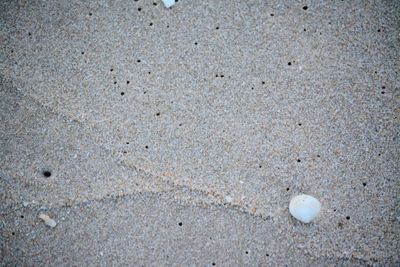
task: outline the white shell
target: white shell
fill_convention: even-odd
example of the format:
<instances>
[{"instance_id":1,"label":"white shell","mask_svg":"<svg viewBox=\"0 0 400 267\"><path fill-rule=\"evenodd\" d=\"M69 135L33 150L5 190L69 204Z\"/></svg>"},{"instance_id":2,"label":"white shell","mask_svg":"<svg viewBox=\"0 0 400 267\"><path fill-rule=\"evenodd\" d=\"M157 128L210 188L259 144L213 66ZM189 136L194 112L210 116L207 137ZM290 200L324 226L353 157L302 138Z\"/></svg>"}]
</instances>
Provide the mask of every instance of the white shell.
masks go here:
<instances>
[{"instance_id":1,"label":"white shell","mask_svg":"<svg viewBox=\"0 0 400 267\"><path fill-rule=\"evenodd\" d=\"M175 4L175 0L162 0L166 8L169 8Z\"/></svg>"},{"instance_id":2,"label":"white shell","mask_svg":"<svg viewBox=\"0 0 400 267\"><path fill-rule=\"evenodd\" d=\"M58 224L54 221L56 220L51 219L48 215L44 214L40 214L39 217L39 218L43 220L45 224L52 228L56 226Z\"/></svg>"},{"instance_id":3,"label":"white shell","mask_svg":"<svg viewBox=\"0 0 400 267\"><path fill-rule=\"evenodd\" d=\"M315 198L311 196L302 194L304 195L298 195L291 199L289 206L289 210L292 216L301 221L304 223L308 223L312 221L318 214L321 208L321 205L319 201Z\"/></svg>"}]
</instances>

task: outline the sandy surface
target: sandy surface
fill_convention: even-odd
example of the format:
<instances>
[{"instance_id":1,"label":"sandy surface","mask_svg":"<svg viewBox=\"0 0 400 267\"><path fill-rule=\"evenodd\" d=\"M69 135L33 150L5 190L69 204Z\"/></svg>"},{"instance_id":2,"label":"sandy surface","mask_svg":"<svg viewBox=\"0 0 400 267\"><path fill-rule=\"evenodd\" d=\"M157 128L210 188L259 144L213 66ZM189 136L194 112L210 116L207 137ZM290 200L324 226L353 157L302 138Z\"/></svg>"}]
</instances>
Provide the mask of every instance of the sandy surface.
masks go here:
<instances>
[{"instance_id":1,"label":"sandy surface","mask_svg":"<svg viewBox=\"0 0 400 267\"><path fill-rule=\"evenodd\" d=\"M164 8L160 1L100 1L84 2L74 1L1 1L0 6L0 134L1 258L4 265L188 265L258 266L263 265L399 265L400 235L399 131L400 91L400 4L396 1L210 1L180 1L171 9ZM287 211L290 198L301 193L311 194L322 202L322 211L314 223L305 225L293 219ZM54 228L46 227L37 216L42 212L50 214L59 224Z\"/></svg>"}]
</instances>

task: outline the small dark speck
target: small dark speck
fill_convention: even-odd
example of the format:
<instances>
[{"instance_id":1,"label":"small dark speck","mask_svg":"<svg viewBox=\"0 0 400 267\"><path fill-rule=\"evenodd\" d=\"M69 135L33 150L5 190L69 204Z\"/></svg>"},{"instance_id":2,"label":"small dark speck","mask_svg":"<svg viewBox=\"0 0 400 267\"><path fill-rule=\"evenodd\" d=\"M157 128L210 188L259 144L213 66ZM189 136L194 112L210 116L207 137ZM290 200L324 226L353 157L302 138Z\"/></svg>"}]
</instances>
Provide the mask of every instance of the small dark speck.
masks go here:
<instances>
[{"instance_id":1,"label":"small dark speck","mask_svg":"<svg viewBox=\"0 0 400 267\"><path fill-rule=\"evenodd\" d=\"M384 90L383 92L382 90L381 94L385 94Z\"/></svg>"},{"instance_id":2,"label":"small dark speck","mask_svg":"<svg viewBox=\"0 0 400 267\"><path fill-rule=\"evenodd\" d=\"M252 90L254 90L254 87L251 87Z\"/></svg>"},{"instance_id":3,"label":"small dark speck","mask_svg":"<svg viewBox=\"0 0 400 267\"><path fill-rule=\"evenodd\" d=\"M380 28L379 30L378 28L377 32L381 32Z\"/></svg>"},{"instance_id":4,"label":"small dark speck","mask_svg":"<svg viewBox=\"0 0 400 267\"><path fill-rule=\"evenodd\" d=\"M287 189L286 187L286 191L289 191L290 190L289 186Z\"/></svg>"},{"instance_id":5,"label":"small dark speck","mask_svg":"<svg viewBox=\"0 0 400 267\"><path fill-rule=\"evenodd\" d=\"M24 218L24 215L21 215L20 218Z\"/></svg>"},{"instance_id":6,"label":"small dark speck","mask_svg":"<svg viewBox=\"0 0 400 267\"><path fill-rule=\"evenodd\" d=\"M28 35L31 36L31 32L28 32Z\"/></svg>"},{"instance_id":7,"label":"small dark speck","mask_svg":"<svg viewBox=\"0 0 400 267\"><path fill-rule=\"evenodd\" d=\"M245 254L248 254L248 251L245 251Z\"/></svg>"},{"instance_id":8,"label":"small dark speck","mask_svg":"<svg viewBox=\"0 0 400 267\"><path fill-rule=\"evenodd\" d=\"M363 185L364 187L368 184L364 182Z\"/></svg>"},{"instance_id":9,"label":"small dark speck","mask_svg":"<svg viewBox=\"0 0 400 267\"><path fill-rule=\"evenodd\" d=\"M221 78L225 77L223 76L225 75L220 75Z\"/></svg>"},{"instance_id":10,"label":"small dark speck","mask_svg":"<svg viewBox=\"0 0 400 267\"><path fill-rule=\"evenodd\" d=\"M148 73L149 74L151 74L150 70Z\"/></svg>"},{"instance_id":11,"label":"small dark speck","mask_svg":"<svg viewBox=\"0 0 400 267\"><path fill-rule=\"evenodd\" d=\"M196 43L195 41L194 45L198 45L197 41Z\"/></svg>"},{"instance_id":12,"label":"small dark speck","mask_svg":"<svg viewBox=\"0 0 400 267\"><path fill-rule=\"evenodd\" d=\"M259 168L262 168L262 165L259 165Z\"/></svg>"},{"instance_id":13,"label":"small dark speck","mask_svg":"<svg viewBox=\"0 0 400 267\"><path fill-rule=\"evenodd\" d=\"M126 142L127 145L129 145L129 142Z\"/></svg>"},{"instance_id":14,"label":"small dark speck","mask_svg":"<svg viewBox=\"0 0 400 267\"><path fill-rule=\"evenodd\" d=\"M143 9L139 7L138 10L139 11L141 11Z\"/></svg>"},{"instance_id":15,"label":"small dark speck","mask_svg":"<svg viewBox=\"0 0 400 267\"><path fill-rule=\"evenodd\" d=\"M46 177L50 177L52 175L50 171L43 171L43 173L42 174Z\"/></svg>"},{"instance_id":16,"label":"small dark speck","mask_svg":"<svg viewBox=\"0 0 400 267\"><path fill-rule=\"evenodd\" d=\"M182 126L182 123L180 123L179 126Z\"/></svg>"},{"instance_id":17,"label":"small dark speck","mask_svg":"<svg viewBox=\"0 0 400 267\"><path fill-rule=\"evenodd\" d=\"M303 6L303 10L307 10L309 8L307 6Z\"/></svg>"},{"instance_id":18,"label":"small dark speck","mask_svg":"<svg viewBox=\"0 0 400 267\"><path fill-rule=\"evenodd\" d=\"M270 256L267 252L266 256L269 257Z\"/></svg>"},{"instance_id":19,"label":"small dark speck","mask_svg":"<svg viewBox=\"0 0 400 267\"><path fill-rule=\"evenodd\" d=\"M149 147L150 146L146 145L145 148L148 149Z\"/></svg>"},{"instance_id":20,"label":"small dark speck","mask_svg":"<svg viewBox=\"0 0 400 267\"><path fill-rule=\"evenodd\" d=\"M117 81L114 81L114 84L117 84Z\"/></svg>"},{"instance_id":21,"label":"small dark speck","mask_svg":"<svg viewBox=\"0 0 400 267\"><path fill-rule=\"evenodd\" d=\"M379 153L378 156L381 156L381 153Z\"/></svg>"},{"instance_id":22,"label":"small dark speck","mask_svg":"<svg viewBox=\"0 0 400 267\"><path fill-rule=\"evenodd\" d=\"M292 63L290 62L288 62L289 67Z\"/></svg>"},{"instance_id":23,"label":"small dark speck","mask_svg":"<svg viewBox=\"0 0 400 267\"><path fill-rule=\"evenodd\" d=\"M153 23L149 23L149 26L153 26Z\"/></svg>"},{"instance_id":24,"label":"small dark speck","mask_svg":"<svg viewBox=\"0 0 400 267\"><path fill-rule=\"evenodd\" d=\"M15 234L15 232L12 232L13 237Z\"/></svg>"},{"instance_id":25,"label":"small dark speck","mask_svg":"<svg viewBox=\"0 0 400 267\"><path fill-rule=\"evenodd\" d=\"M262 81L263 86L265 83L265 81Z\"/></svg>"},{"instance_id":26,"label":"small dark speck","mask_svg":"<svg viewBox=\"0 0 400 267\"><path fill-rule=\"evenodd\" d=\"M318 155L316 156L319 158L322 156Z\"/></svg>"},{"instance_id":27,"label":"small dark speck","mask_svg":"<svg viewBox=\"0 0 400 267\"><path fill-rule=\"evenodd\" d=\"M110 70L112 73L113 69L113 68L111 68Z\"/></svg>"},{"instance_id":28,"label":"small dark speck","mask_svg":"<svg viewBox=\"0 0 400 267\"><path fill-rule=\"evenodd\" d=\"M11 50L11 54L12 53L15 51Z\"/></svg>"},{"instance_id":29,"label":"small dark speck","mask_svg":"<svg viewBox=\"0 0 400 267\"><path fill-rule=\"evenodd\" d=\"M156 116L160 116L160 112L158 112L157 111Z\"/></svg>"},{"instance_id":30,"label":"small dark speck","mask_svg":"<svg viewBox=\"0 0 400 267\"><path fill-rule=\"evenodd\" d=\"M143 94L146 94L148 92L144 91Z\"/></svg>"},{"instance_id":31,"label":"small dark speck","mask_svg":"<svg viewBox=\"0 0 400 267\"><path fill-rule=\"evenodd\" d=\"M123 151L124 154L127 154L127 151Z\"/></svg>"},{"instance_id":32,"label":"small dark speck","mask_svg":"<svg viewBox=\"0 0 400 267\"><path fill-rule=\"evenodd\" d=\"M166 28L169 28L169 25L167 25Z\"/></svg>"},{"instance_id":33,"label":"small dark speck","mask_svg":"<svg viewBox=\"0 0 400 267\"><path fill-rule=\"evenodd\" d=\"M297 162L301 162L301 160L299 159L297 159Z\"/></svg>"},{"instance_id":34,"label":"small dark speck","mask_svg":"<svg viewBox=\"0 0 400 267\"><path fill-rule=\"evenodd\" d=\"M273 12L272 14L271 12L270 16L274 16Z\"/></svg>"},{"instance_id":35,"label":"small dark speck","mask_svg":"<svg viewBox=\"0 0 400 267\"><path fill-rule=\"evenodd\" d=\"M138 59L137 62L140 63L141 61L142 60Z\"/></svg>"},{"instance_id":36,"label":"small dark speck","mask_svg":"<svg viewBox=\"0 0 400 267\"><path fill-rule=\"evenodd\" d=\"M215 76L215 77L219 77L217 73Z\"/></svg>"},{"instance_id":37,"label":"small dark speck","mask_svg":"<svg viewBox=\"0 0 400 267\"><path fill-rule=\"evenodd\" d=\"M84 55L84 52L81 52L82 55Z\"/></svg>"},{"instance_id":38,"label":"small dark speck","mask_svg":"<svg viewBox=\"0 0 400 267\"><path fill-rule=\"evenodd\" d=\"M346 220L350 220L350 216L346 216Z\"/></svg>"},{"instance_id":39,"label":"small dark speck","mask_svg":"<svg viewBox=\"0 0 400 267\"><path fill-rule=\"evenodd\" d=\"M219 30L219 27L217 25L216 30Z\"/></svg>"},{"instance_id":40,"label":"small dark speck","mask_svg":"<svg viewBox=\"0 0 400 267\"><path fill-rule=\"evenodd\" d=\"M125 83L129 84L131 82L129 80Z\"/></svg>"},{"instance_id":41,"label":"small dark speck","mask_svg":"<svg viewBox=\"0 0 400 267\"><path fill-rule=\"evenodd\" d=\"M122 97L125 93L123 92L122 92L120 93Z\"/></svg>"},{"instance_id":42,"label":"small dark speck","mask_svg":"<svg viewBox=\"0 0 400 267\"><path fill-rule=\"evenodd\" d=\"M183 225L182 222L179 222L178 225L181 226Z\"/></svg>"},{"instance_id":43,"label":"small dark speck","mask_svg":"<svg viewBox=\"0 0 400 267\"><path fill-rule=\"evenodd\" d=\"M157 3L153 2L153 5L156 6L157 6Z\"/></svg>"},{"instance_id":44,"label":"small dark speck","mask_svg":"<svg viewBox=\"0 0 400 267\"><path fill-rule=\"evenodd\" d=\"M92 16L92 13L90 11L89 16Z\"/></svg>"},{"instance_id":45,"label":"small dark speck","mask_svg":"<svg viewBox=\"0 0 400 267\"><path fill-rule=\"evenodd\" d=\"M214 267L216 265L214 261L212 264Z\"/></svg>"},{"instance_id":46,"label":"small dark speck","mask_svg":"<svg viewBox=\"0 0 400 267\"><path fill-rule=\"evenodd\" d=\"M298 126L302 126L301 122L300 124L299 122Z\"/></svg>"},{"instance_id":47,"label":"small dark speck","mask_svg":"<svg viewBox=\"0 0 400 267\"><path fill-rule=\"evenodd\" d=\"M305 27L304 30L305 31L306 31Z\"/></svg>"},{"instance_id":48,"label":"small dark speck","mask_svg":"<svg viewBox=\"0 0 400 267\"><path fill-rule=\"evenodd\" d=\"M383 89L385 89L385 86L380 87Z\"/></svg>"}]
</instances>

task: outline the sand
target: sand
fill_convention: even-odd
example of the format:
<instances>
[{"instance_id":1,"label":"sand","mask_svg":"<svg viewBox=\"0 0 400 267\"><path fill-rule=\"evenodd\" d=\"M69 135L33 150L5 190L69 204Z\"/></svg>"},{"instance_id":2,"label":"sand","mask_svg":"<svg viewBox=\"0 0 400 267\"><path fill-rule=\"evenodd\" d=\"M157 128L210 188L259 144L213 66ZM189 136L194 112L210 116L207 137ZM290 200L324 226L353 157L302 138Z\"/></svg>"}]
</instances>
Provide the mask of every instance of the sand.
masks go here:
<instances>
[{"instance_id":1,"label":"sand","mask_svg":"<svg viewBox=\"0 0 400 267\"><path fill-rule=\"evenodd\" d=\"M197 265L238 266L283 265L294 266L327 265L399 265L400 233L399 184L400 6L397 1L227 1L180 1L169 10L159 1L73 1L4 1L0 3L0 136L1 258L2 265L178 266ZM313 195L322 203L322 211L313 223L303 224L289 215L288 207L291 197L302 193ZM47 227L38 216L46 213L57 222L56 228Z\"/></svg>"}]
</instances>

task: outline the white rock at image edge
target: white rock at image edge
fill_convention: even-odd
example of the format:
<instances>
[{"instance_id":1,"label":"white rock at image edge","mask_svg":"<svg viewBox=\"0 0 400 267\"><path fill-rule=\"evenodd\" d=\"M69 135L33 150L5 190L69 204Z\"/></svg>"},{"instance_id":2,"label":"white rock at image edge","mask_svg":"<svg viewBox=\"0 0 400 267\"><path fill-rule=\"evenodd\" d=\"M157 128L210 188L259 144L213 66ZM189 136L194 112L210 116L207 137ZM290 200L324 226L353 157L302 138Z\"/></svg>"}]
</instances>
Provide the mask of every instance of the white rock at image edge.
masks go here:
<instances>
[{"instance_id":1,"label":"white rock at image edge","mask_svg":"<svg viewBox=\"0 0 400 267\"><path fill-rule=\"evenodd\" d=\"M309 195L308 195L302 194L304 195L298 195L291 199L289 206L289 210L292 216L304 223L308 223L312 221L318 214L320 212L321 206L320 202L315 198Z\"/></svg>"},{"instance_id":2,"label":"white rock at image edge","mask_svg":"<svg viewBox=\"0 0 400 267\"><path fill-rule=\"evenodd\" d=\"M162 0L166 8L169 8L175 4L175 0Z\"/></svg>"}]
</instances>

